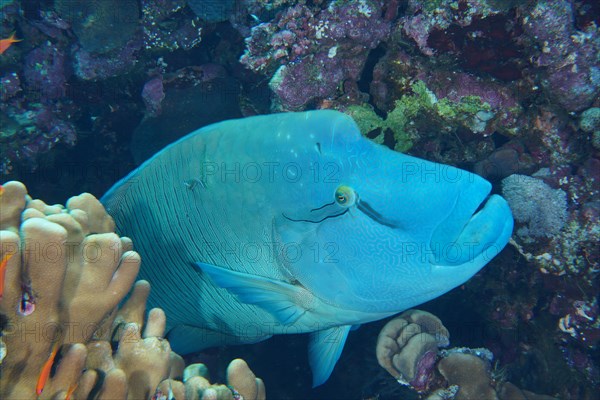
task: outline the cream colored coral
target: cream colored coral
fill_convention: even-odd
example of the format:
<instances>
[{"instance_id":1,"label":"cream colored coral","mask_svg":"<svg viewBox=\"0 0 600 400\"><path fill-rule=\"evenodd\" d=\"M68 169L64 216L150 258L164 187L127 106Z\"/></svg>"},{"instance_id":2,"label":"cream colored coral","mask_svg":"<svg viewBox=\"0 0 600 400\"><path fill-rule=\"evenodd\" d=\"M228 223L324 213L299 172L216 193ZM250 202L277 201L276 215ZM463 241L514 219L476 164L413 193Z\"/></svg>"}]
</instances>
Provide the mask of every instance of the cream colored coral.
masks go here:
<instances>
[{"instance_id":1,"label":"cream colored coral","mask_svg":"<svg viewBox=\"0 0 600 400\"><path fill-rule=\"evenodd\" d=\"M472 354L467 354L455 352L450 354L439 362L438 369L447 381L449 385L457 385L459 389L456 399L465 400L499 400L494 388L492 387L489 372L489 362Z\"/></svg>"},{"instance_id":2,"label":"cream colored coral","mask_svg":"<svg viewBox=\"0 0 600 400\"><path fill-rule=\"evenodd\" d=\"M130 241L120 239L115 233L104 232L115 228L111 218L104 212L101 204L92 195L84 195L71 199L68 205L77 204L78 209L47 205L40 200L32 200L21 183L9 182L3 186L3 192L0 198L0 238L2 255L13 254L6 267L4 295L0 303L1 310L8 317L10 329L4 332L7 354L2 364L2 381L0 385L1 398L34 398L39 374L54 345L63 346L63 359L58 370L67 372L54 375L44 387L43 396L50 398L54 394L67 390L79 380L86 356L86 348L80 344L88 342L105 320L110 319L119 303L129 291L138 272L140 263L139 255L132 251L124 251Z\"/></svg>"},{"instance_id":3,"label":"cream colored coral","mask_svg":"<svg viewBox=\"0 0 600 400\"><path fill-rule=\"evenodd\" d=\"M8 318L8 327L3 333L6 355L0 366L0 399L36 399L36 387L40 373L54 345L60 346L62 356L55 373L44 386L40 399L64 399L70 390L72 399L87 399L93 394L95 399L147 399L159 396L160 390L172 391L177 399L233 399L233 391L224 385L212 385L203 377L194 373L199 370L193 366L187 370L188 380L184 383L173 379L186 375L183 359L171 351L169 344L163 337L166 323L164 312L159 309L151 310L145 322L146 302L150 289L148 282L140 281L136 283L130 296L120 310L117 306L131 288L139 269L140 259L130 239L114 235L114 223L101 204L91 195L85 194L71 198L65 207L31 199L24 185L18 182L7 182L0 196L0 259L6 255L12 255L7 264L3 296L0 300L0 312ZM234 360L228 370L228 380L246 400L265 399L264 385L242 360ZM110 344L115 341L119 343L115 353Z\"/></svg>"},{"instance_id":4,"label":"cream colored coral","mask_svg":"<svg viewBox=\"0 0 600 400\"><path fill-rule=\"evenodd\" d=\"M227 369L227 382L233 387L242 395L244 399L257 400L262 400L266 398L266 396L264 384L261 379L256 377L243 359L234 359L229 365Z\"/></svg>"},{"instance_id":5,"label":"cream colored coral","mask_svg":"<svg viewBox=\"0 0 600 400\"><path fill-rule=\"evenodd\" d=\"M376 353L379 364L402 384L408 384L415 378L417 365L421 357L426 353L432 351L437 353L438 346L444 347L448 344L449 333L437 317L429 313L418 310L408 310L387 323L379 334L376 347Z\"/></svg>"},{"instance_id":6,"label":"cream colored coral","mask_svg":"<svg viewBox=\"0 0 600 400\"><path fill-rule=\"evenodd\" d=\"M515 400L519 399L556 400L550 396L540 395L521 390L509 382L492 382L490 367L492 353L485 349L476 349L462 348L438 351L438 346L448 346L449 332L435 315L419 310L409 310L388 322L379 334L376 350L377 358L380 365L402 384L409 384L415 377L416 369L419 359L429 351L434 351L439 355L433 371L427 384L419 389L426 400L454 399L459 400Z\"/></svg>"},{"instance_id":7,"label":"cream colored coral","mask_svg":"<svg viewBox=\"0 0 600 400\"><path fill-rule=\"evenodd\" d=\"M233 400L240 397L233 396L240 396L245 400L266 400L266 391L263 381L255 376L244 360L238 359L234 359L229 365L227 369L227 379L228 385L216 384L209 383L208 370L203 364L193 364L187 367L183 373L184 379L184 383L178 382L174 380L163 381L156 392L165 395L172 391L176 399L191 400Z\"/></svg>"}]
</instances>

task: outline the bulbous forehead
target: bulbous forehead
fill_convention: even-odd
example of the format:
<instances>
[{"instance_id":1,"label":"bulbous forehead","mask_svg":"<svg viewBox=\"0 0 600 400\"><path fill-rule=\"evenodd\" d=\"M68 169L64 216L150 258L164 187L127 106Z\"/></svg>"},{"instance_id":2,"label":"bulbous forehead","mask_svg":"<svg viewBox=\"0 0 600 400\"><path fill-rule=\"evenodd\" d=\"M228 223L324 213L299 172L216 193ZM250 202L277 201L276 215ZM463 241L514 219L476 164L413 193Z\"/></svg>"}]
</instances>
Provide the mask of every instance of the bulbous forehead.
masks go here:
<instances>
[{"instance_id":1,"label":"bulbous forehead","mask_svg":"<svg viewBox=\"0 0 600 400\"><path fill-rule=\"evenodd\" d=\"M299 113L292 113L280 114L270 121L265 121L267 128L274 131L274 137L283 144L298 148L314 148L323 155L337 152L350 153L357 144L364 140L352 118L340 112L332 110L318 110Z\"/></svg>"}]
</instances>

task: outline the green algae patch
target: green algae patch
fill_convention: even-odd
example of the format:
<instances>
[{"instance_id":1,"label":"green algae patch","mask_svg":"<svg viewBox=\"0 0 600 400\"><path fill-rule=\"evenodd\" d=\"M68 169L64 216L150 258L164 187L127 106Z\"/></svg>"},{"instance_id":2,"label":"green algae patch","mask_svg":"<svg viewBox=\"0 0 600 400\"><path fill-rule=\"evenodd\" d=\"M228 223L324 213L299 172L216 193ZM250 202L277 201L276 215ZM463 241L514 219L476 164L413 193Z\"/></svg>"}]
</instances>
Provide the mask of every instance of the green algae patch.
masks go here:
<instances>
[{"instance_id":1,"label":"green algae patch","mask_svg":"<svg viewBox=\"0 0 600 400\"><path fill-rule=\"evenodd\" d=\"M386 131L390 131L394 138L394 150L402 152L410 150L416 140L424 134L433 132L437 135L455 131L460 128L466 128L476 133L483 132L487 125L495 116L490 105L477 96L464 96L458 101L453 101L447 98L438 99L432 91L428 89L423 81L416 81L411 87L412 93L404 95L394 102L394 108L383 118L377 114L370 104L352 105L343 110L355 120L362 134L369 137L377 143L383 143Z\"/></svg>"},{"instance_id":2,"label":"green algae patch","mask_svg":"<svg viewBox=\"0 0 600 400\"><path fill-rule=\"evenodd\" d=\"M408 121L401 108L397 108L393 111L389 113L385 119L376 114L372 106L366 103L361 105L353 105L348 107L344 112L351 116L356 122L362 134L369 137L378 144L383 144L386 130L391 131L394 137L394 150L402 152L408 151L413 146L413 141L409 134L404 129ZM374 137L371 133L379 131Z\"/></svg>"},{"instance_id":3,"label":"green algae patch","mask_svg":"<svg viewBox=\"0 0 600 400\"><path fill-rule=\"evenodd\" d=\"M383 128L385 125L385 120L376 114L372 106L367 103L363 103L362 105L352 105L343 111L353 118L362 134L366 136L370 133ZM383 143L383 132L382 132L372 139L379 144Z\"/></svg>"}]
</instances>

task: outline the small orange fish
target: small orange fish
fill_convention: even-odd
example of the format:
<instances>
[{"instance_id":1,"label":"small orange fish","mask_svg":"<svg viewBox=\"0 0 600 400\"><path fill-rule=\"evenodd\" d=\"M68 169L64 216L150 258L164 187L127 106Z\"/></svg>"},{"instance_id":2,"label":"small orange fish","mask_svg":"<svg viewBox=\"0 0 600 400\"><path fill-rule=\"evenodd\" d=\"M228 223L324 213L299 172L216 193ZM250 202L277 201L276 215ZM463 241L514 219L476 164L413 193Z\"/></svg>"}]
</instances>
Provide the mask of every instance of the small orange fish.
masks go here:
<instances>
[{"instance_id":1,"label":"small orange fish","mask_svg":"<svg viewBox=\"0 0 600 400\"><path fill-rule=\"evenodd\" d=\"M0 184L0 196L3 194L4 190L3 186Z\"/></svg>"},{"instance_id":2,"label":"small orange fish","mask_svg":"<svg viewBox=\"0 0 600 400\"><path fill-rule=\"evenodd\" d=\"M48 359L44 364L40 372L36 387L36 393L38 396L42 393L46 383L49 377L53 363L59 348L58 342L55 342L53 346L52 351Z\"/></svg>"},{"instance_id":3,"label":"small orange fish","mask_svg":"<svg viewBox=\"0 0 600 400\"><path fill-rule=\"evenodd\" d=\"M5 281L5 272L9 261L15 253L11 254L6 254L2 259L0 262L0 299L2 298L3 294L4 287Z\"/></svg>"},{"instance_id":4,"label":"small orange fish","mask_svg":"<svg viewBox=\"0 0 600 400\"><path fill-rule=\"evenodd\" d=\"M77 388L78 387L78 383L77 382L73 384L69 387L69 388L65 397L65 400L70 400L72 395Z\"/></svg>"},{"instance_id":5,"label":"small orange fish","mask_svg":"<svg viewBox=\"0 0 600 400\"><path fill-rule=\"evenodd\" d=\"M22 41L22 39L15 39L15 32L13 32L9 38L3 39L0 40L0 54L4 53L12 44L18 42Z\"/></svg>"}]
</instances>

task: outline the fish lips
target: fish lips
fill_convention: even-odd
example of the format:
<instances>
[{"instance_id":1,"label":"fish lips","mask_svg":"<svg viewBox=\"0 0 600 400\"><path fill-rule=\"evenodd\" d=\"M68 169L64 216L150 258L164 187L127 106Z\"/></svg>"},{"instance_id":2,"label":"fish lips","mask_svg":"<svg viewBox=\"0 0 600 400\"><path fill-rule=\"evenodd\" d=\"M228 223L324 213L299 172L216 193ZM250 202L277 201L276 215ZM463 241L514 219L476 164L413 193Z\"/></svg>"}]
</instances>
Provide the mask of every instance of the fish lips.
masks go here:
<instances>
[{"instance_id":1,"label":"fish lips","mask_svg":"<svg viewBox=\"0 0 600 400\"><path fill-rule=\"evenodd\" d=\"M487 196L486 192L474 196L471 192L468 204L461 204L461 198L457 200L454 208L447 218L435 229L430 244L433 265L441 267L470 267L471 273L475 273L500 252L505 246L510 238L513 227L513 220L512 213L508 204L501 196L495 195Z\"/></svg>"}]
</instances>

